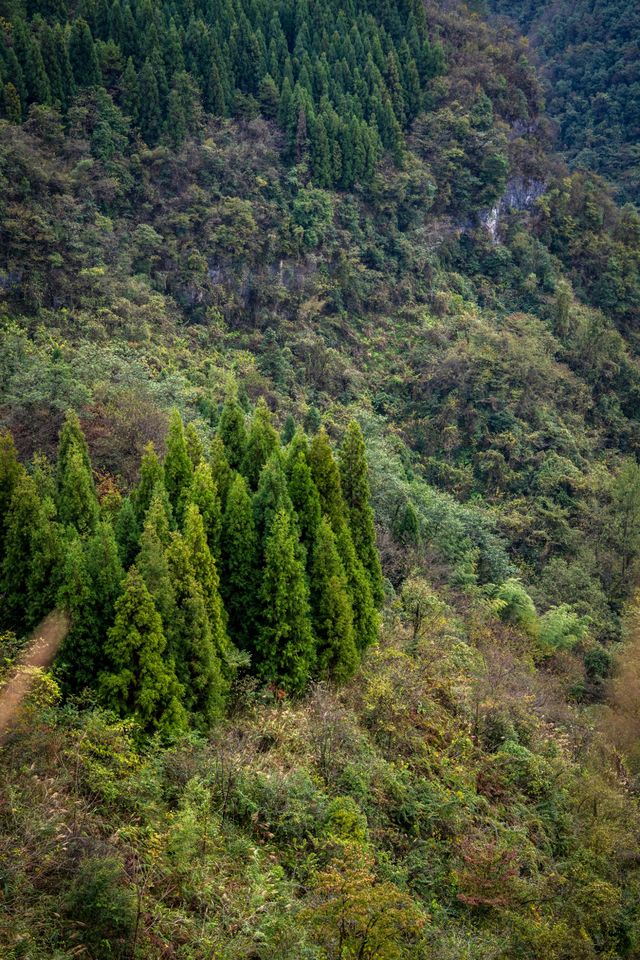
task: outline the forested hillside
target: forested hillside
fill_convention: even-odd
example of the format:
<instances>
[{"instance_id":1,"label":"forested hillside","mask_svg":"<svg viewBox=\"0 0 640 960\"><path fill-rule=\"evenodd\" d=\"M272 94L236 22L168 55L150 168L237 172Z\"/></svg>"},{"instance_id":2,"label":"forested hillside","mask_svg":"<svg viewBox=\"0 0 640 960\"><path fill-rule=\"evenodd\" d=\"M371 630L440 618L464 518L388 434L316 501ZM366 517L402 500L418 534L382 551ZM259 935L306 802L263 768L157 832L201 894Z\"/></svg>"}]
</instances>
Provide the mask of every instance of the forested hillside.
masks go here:
<instances>
[{"instance_id":1,"label":"forested hillside","mask_svg":"<svg viewBox=\"0 0 640 960\"><path fill-rule=\"evenodd\" d=\"M540 61L546 84L547 110L559 125L559 144L574 166L595 170L613 183L620 198L638 204L640 200L640 28L637 6L632 0L586 0L559 3L535 0L490 0L489 7L499 13L515 19L528 35Z\"/></svg>"},{"instance_id":2,"label":"forested hillside","mask_svg":"<svg viewBox=\"0 0 640 960\"><path fill-rule=\"evenodd\" d=\"M517 29L457 3L277 0L177 3L11 0L0 4L0 679L7 680L44 616L59 608L71 625L50 670L33 674L33 692L0 747L0 948L10 958L334 960L596 960L640 957L640 766L637 694L640 684L640 217L633 205L619 206L605 173L624 197L633 194L635 26L617 18L629 71L608 92L621 103L619 142L602 129L572 170L557 153L546 88ZM561 147L575 159L589 118L571 84L557 82L551 117L567 114ZM589 50L609 78L609 44L620 35L607 27L601 46Z\"/></svg>"}]
</instances>

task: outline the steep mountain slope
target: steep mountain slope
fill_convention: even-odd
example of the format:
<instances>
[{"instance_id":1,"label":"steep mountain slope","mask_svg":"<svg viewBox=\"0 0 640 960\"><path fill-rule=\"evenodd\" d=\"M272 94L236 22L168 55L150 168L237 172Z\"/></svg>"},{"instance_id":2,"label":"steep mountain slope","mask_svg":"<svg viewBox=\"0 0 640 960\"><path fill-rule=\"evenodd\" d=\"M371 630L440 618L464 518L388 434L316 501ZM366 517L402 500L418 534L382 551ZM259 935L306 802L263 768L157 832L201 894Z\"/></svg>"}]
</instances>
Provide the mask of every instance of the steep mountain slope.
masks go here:
<instances>
[{"instance_id":1,"label":"steep mountain slope","mask_svg":"<svg viewBox=\"0 0 640 960\"><path fill-rule=\"evenodd\" d=\"M370 958L614 960L639 956L637 753L637 594L640 565L640 218L594 172L570 172L551 150L552 130L525 40L458 4L231 0L225 3L55 2L6 3L0 25L0 425L0 648L8 669L31 626L56 603L71 613L71 631L51 674L44 675L0 758L1 945L9 957Z\"/></svg>"},{"instance_id":2,"label":"steep mountain slope","mask_svg":"<svg viewBox=\"0 0 640 960\"><path fill-rule=\"evenodd\" d=\"M559 143L574 166L595 170L614 184L620 198L638 204L640 200L640 32L636 4L627 0L586 0L582 2L531 2L527 0L490 0L490 8L517 21L528 35L541 63L546 83L547 112L559 123Z\"/></svg>"}]
</instances>

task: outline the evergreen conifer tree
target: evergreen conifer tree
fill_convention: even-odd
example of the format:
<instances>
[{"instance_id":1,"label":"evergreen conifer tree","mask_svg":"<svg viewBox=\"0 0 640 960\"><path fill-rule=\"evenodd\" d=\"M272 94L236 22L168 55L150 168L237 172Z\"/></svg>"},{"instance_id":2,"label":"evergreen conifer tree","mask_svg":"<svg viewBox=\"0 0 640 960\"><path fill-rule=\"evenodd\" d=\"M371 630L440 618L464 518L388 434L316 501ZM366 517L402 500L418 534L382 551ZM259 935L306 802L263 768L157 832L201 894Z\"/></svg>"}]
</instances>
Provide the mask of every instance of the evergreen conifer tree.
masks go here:
<instances>
[{"instance_id":1,"label":"evergreen conifer tree","mask_svg":"<svg viewBox=\"0 0 640 960\"><path fill-rule=\"evenodd\" d=\"M29 94L29 98L32 103L51 104L51 89L38 40L34 37L30 42L25 77Z\"/></svg>"},{"instance_id":2,"label":"evergreen conifer tree","mask_svg":"<svg viewBox=\"0 0 640 960\"><path fill-rule=\"evenodd\" d=\"M293 438L296 432L296 422L294 417L290 412L285 420L281 433L281 441L284 446L288 445Z\"/></svg>"},{"instance_id":3,"label":"evergreen conifer tree","mask_svg":"<svg viewBox=\"0 0 640 960\"><path fill-rule=\"evenodd\" d=\"M220 562L220 542L222 523L222 512L220 500L212 473L210 465L202 460L195 469L189 496L189 502L197 506L203 521L208 546L218 565Z\"/></svg>"},{"instance_id":4,"label":"evergreen conifer tree","mask_svg":"<svg viewBox=\"0 0 640 960\"><path fill-rule=\"evenodd\" d=\"M98 507L87 444L76 413L69 410L60 433L56 471L57 501L58 517L61 523L73 526L82 534L86 534L92 530L98 517Z\"/></svg>"},{"instance_id":5,"label":"evergreen conifer tree","mask_svg":"<svg viewBox=\"0 0 640 960\"><path fill-rule=\"evenodd\" d=\"M160 96L157 79L151 62L146 59L138 75L138 88L139 106L138 121L145 140L151 145L155 145L158 140L162 126L162 117Z\"/></svg>"},{"instance_id":6,"label":"evergreen conifer tree","mask_svg":"<svg viewBox=\"0 0 640 960\"><path fill-rule=\"evenodd\" d=\"M313 629L316 642L317 669L320 676L329 676L337 682L343 682L351 676L356 668L358 660L353 623L353 613L345 571L337 549L335 536L327 518L321 519L313 549L310 580Z\"/></svg>"},{"instance_id":7,"label":"evergreen conifer tree","mask_svg":"<svg viewBox=\"0 0 640 960\"><path fill-rule=\"evenodd\" d=\"M204 458L204 445L193 422L189 422L185 430L185 440L188 454L194 469L195 470Z\"/></svg>"},{"instance_id":8,"label":"evergreen conifer tree","mask_svg":"<svg viewBox=\"0 0 640 960\"><path fill-rule=\"evenodd\" d=\"M232 469L239 470L243 461L246 443L246 431L244 414L235 394L231 393L226 400L221 413L218 425L218 434L224 445L225 454L228 462Z\"/></svg>"},{"instance_id":9,"label":"evergreen conifer tree","mask_svg":"<svg viewBox=\"0 0 640 960\"><path fill-rule=\"evenodd\" d=\"M91 473L91 465L87 443L77 415L71 408L66 414L64 422L59 435L57 466L58 480L66 464L66 460L71 450L76 448L80 451L85 469Z\"/></svg>"},{"instance_id":10,"label":"evergreen conifer tree","mask_svg":"<svg viewBox=\"0 0 640 960\"><path fill-rule=\"evenodd\" d=\"M70 450L66 459L63 471L59 475L59 481L57 494L58 514L61 523L74 527L82 535L87 535L93 531L99 515L99 509L91 473L86 470L81 451L75 448Z\"/></svg>"},{"instance_id":11,"label":"evergreen conifer tree","mask_svg":"<svg viewBox=\"0 0 640 960\"><path fill-rule=\"evenodd\" d=\"M124 114L132 119L134 123L138 123L140 119L140 93L138 77L132 58L129 57L122 76L121 83L121 103Z\"/></svg>"},{"instance_id":12,"label":"evergreen conifer tree","mask_svg":"<svg viewBox=\"0 0 640 960\"><path fill-rule=\"evenodd\" d=\"M216 60L212 58L205 88L205 106L208 111L215 116L221 117L225 116L226 112L225 94L218 67Z\"/></svg>"},{"instance_id":13,"label":"evergreen conifer tree","mask_svg":"<svg viewBox=\"0 0 640 960\"><path fill-rule=\"evenodd\" d=\"M253 499L254 516L259 542L263 548L270 531L270 527L277 512L283 508L293 519L293 507L283 466L282 455L278 450L268 460L261 472L257 491Z\"/></svg>"},{"instance_id":14,"label":"evergreen conifer tree","mask_svg":"<svg viewBox=\"0 0 640 960\"><path fill-rule=\"evenodd\" d=\"M297 518L300 531L300 538L307 551L308 564L311 560L313 547L321 519L320 497L312 475L308 460L308 447L303 434L299 431L291 442L288 454L286 468L288 479L288 489Z\"/></svg>"},{"instance_id":15,"label":"evergreen conifer tree","mask_svg":"<svg viewBox=\"0 0 640 960\"><path fill-rule=\"evenodd\" d=\"M168 567L175 598L175 608L172 622L167 629L170 653L174 657L177 675L184 688L184 705L193 716L196 726L205 729L223 713L226 684L222 676L221 665L215 651L204 596L193 570L190 551L181 535L173 532L167 554Z\"/></svg>"},{"instance_id":16,"label":"evergreen conifer tree","mask_svg":"<svg viewBox=\"0 0 640 960\"><path fill-rule=\"evenodd\" d=\"M248 482L251 489L256 490L263 466L280 445L278 435L272 424L269 410L264 399L260 398L254 411L247 437L242 465L242 472Z\"/></svg>"},{"instance_id":17,"label":"evergreen conifer tree","mask_svg":"<svg viewBox=\"0 0 640 960\"><path fill-rule=\"evenodd\" d=\"M164 485L164 468L155 451L154 445L150 442L145 447L141 461L139 481L131 497L138 524L142 526L158 484Z\"/></svg>"},{"instance_id":18,"label":"evergreen conifer tree","mask_svg":"<svg viewBox=\"0 0 640 960\"><path fill-rule=\"evenodd\" d=\"M234 477L234 472L228 462L223 441L219 436L215 436L212 441L210 451L209 461L211 468L212 477L219 495L222 509L224 510L229 490Z\"/></svg>"},{"instance_id":19,"label":"evergreen conifer tree","mask_svg":"<svg viewBox=\"0 0 640 960\"><path fill-rule=\"evenodd\" d=\"M170 541L170 534L164 511L160 499L155 499L150 506L140 540L140 549L136 559L136 566L144 580L157 610L161 617L165 636L169 634L175 611L175 595L169 569L166 551Z\"/></svg>"},{"instance_id":20,"label":"evergreen conifer tree","mask_svg":"<svg viewBox=\"0 0 640 960\"><path fill-rule=\"evenodd\" d=\"M101 81L101 75L93 39L89 25L85 19L79 17L73 21L69 38L69 57L75 81L80 87L98 85Z\"/></svg>"},{"instance_id":21,"label":"evergreen conifer tree","mask_svg":"<svg viewBox=\"0 0 640 960\"><path fill-rule=\"evenodd\" d=\"M16 86L11 82L7 82L2 89L2 116L11 123L16 124L20 123L22 118L22 107L20 97Z\"/></svg>"},{"instance_id":22,"label":"evergreen conifer tree","mask_svg":"<svg viewBox=\"0 0 640 960\"><path fill-rule=\"evenodd\" d=\"M56 663L56 674L69 691L79 691L95 682L101 653L97 641L100 625L96 622L92 586L87 567L84 545L76 531L70 531L65 543L65 558L62 575L62 581L57 600L58 605L68 612L70 620L69 630L60 650ZM112 623L112 619L102 627L106 629Z\"/></svg>"},{"instance_id":23,"label":"evergreen conifer tree","mask_svg":"<svg viewBox=\"0 0 640 960\"><path fill-rule=\"evenodd\" d=\"M369 577L356 551L347 519L349 515L342 492L340 470L333 456L326 431L322 428L313 439L308 453L313 477L319 492L322 511L328 518L335 534L339 555L344 567L353 610L356 645L360 651L376 641L378 630L378 619Z\"/></svg>"},{"instance_id":24,"label":"evergreen conifer tree","mask_svg":"<svg viewBox=\"0 0 640 960\"><path fill-rule=\"evenodd\" d=\"M356 422L352 421L347 430L340 451L340 470L342 491L348 510L348 521L356 551L368 575L374 600L377 605L381 605L383 598L383 577L376 542L373 511L370 505L370 488L365 444L361 429Z\"/></svg>"},{"instance_id":25,"label":"evergreen conifer tree","mask_svg":"<svg viewBox=\"0 0 640 960\"><path fill-rule=\"evenodd\" d=\"M330 143L324 118L321 114L317 119L314 128L312 138L312 165L315 184L320 187L330 187L332 183L333 168Z\"/></svg>"},{"instance_id":26,"label":"evergreen conifer tree","mask_svg":"<svg viewBox=\"0 0 640 960\"><path fill-rule=\"evenodd\" d=\"M53 609L59 584L63 555L59 526L54 521L55 508L50 500L39 498L35 482L31 476L22 473L15 484L10 504L5 517L4 551L0 565L0 620L7 629L20 630L34 626L41 617Z\"/></svg>"},{"instance_id":27,"label":"evergreen conifer tree","mask_svg":"<svg viewBox=\"0 0 640 960\"><path fill-rule=\"evenodd\" d=\"M336 533L336 541L339 555L343 565L347 579L347 585L353 611L353 620L356 646L360 652L375 643L378 635L379 621L368 576L356 552L349 528L346 523L342 523Z\"/></svg>"},{"instance_id":28,"label":"evergreen conifer tree","mask_svg":"<svg viewBox=\"0 0 640 960\"><path fill-rule=\"evenodd\" d=\"M270 74L266 74L260 81L258 95L262 114L268 119L274 119L277 117L279 105L279 93L278 88L273 78Z\"/></svg>"},{"instance_id":29,"label":"evergreen conifer tree","mask_svg":"<svg viewBox=\"0 0 640 960\"><path fill-rule=\"evenodd\" d=\"M407 501L403 508L401 508L393 523L393 530L394 536L404 547L419 547L421 543L422 537L420 525L420 520L415 508L411 502Z\"/></svg>"},{"instance_id":30,"label":"evergreen conifer tree","mask_svg":"<svg viewBox=\"0 0 640 960\"><path fill-rule=\"evenodd\" d=\"M99 673L106 665L103 654L104 640L107 628L113 623L116 602L121 592L124 574L111 521L100 521L93 536L84 545L74 533L65 546L66 557L62 584L58 596L58 604L64 607L70 615L71 625L59 656L59 673L68 689L78 690L95 683Z\"/></svg>"},{"instance_id":31,"label":"evergreen conifer tree","mask_svg":"<svg viewBox=\"0 0 640 960\"><path fill-rule=\"evenodd\" d=\"M53 29L53 39L56 59L61 80L61 105L64 111L69 107L72 99L76 92L76 85L70 60L67 40L64 29L61 24L57 23Z\"/></svg>"},{"instance_id":32,"label":"evergreen conifer tree","mask_svg":"<svg viewBox=\"0 0 640 960\"><path fill-rule=\"evenodd\" d=\"M47 75L50 87L51 102L54 104L62 105L65 99L65 95L63 87L63 80L58 59L53 30L46 22L40 30L40 45L44 67Z\"/></svg>"},{"instance_id":33,"label":"evergreen conifer tree","mask_svg":"<svg viewBox=\"0 0 640 960\"><path fill-rule=\"evenodd\" d=\"M145 732L172 735L185 731L188 720L181 704L182 689L177 679L171 659L167 657L167 643L163 632L161 619L139 571L133 566L127 575L123 593L117 602L114 626L109 630L104 652L109 667L100 676L100 691L105 704L122 716L133 716Z\"/></svg>"},{"instance_id":34,"label":"evergreen conifer tree","mask_svg":"<svg viewBox=\"0 0 640 960\"><path fill-rule=\"evenodd\" d=\"M127 570L133 563L139 547L140 528L132 501L130 497L126 497L122 502L115 521L115 529L116 539L123 568Z\"/></svg>"},{"instance_id":35,"label":"evergreen conifer tree","mask_svg":"<svg viewBox=\"0 0 640 960\"><path fill-rule=\"evenodd\" d=\"M93 594L93 602L98 622L104 625L113 621L116 600L120 595L125 572L120 559L118 546L111 520L100 520L97 525L95 532L86 545L86 559L87 571L91 581Z\"/></svg>"},{"instance_id":36,"label":"evergreen conifer tree","mask_svg":"<svg viewBox=\"0 0 640 960\"><path fill-rule=\"evenodd\" d=\"M165 484L174 515L180 524L184 510L188 499L193 473L193 465L189 456L182 420L178 411L174 409L171 415L167 444L167 452L164 464Z\"/></svg>"},{"instance_id":37,"label":"evergreen conifer tree","mask_svg":"<svg viewBox=\"0 0 640 960\"><path fill-rule=\"evenodd\" d=\"M323 426L313 438L309 450L309 462L311 467L312 475L320 496L322 512L328 516L336 533L347 517L346 506L342 492L340 471L334 457L326 430Z\"/></svg>"},{"instance_id":38,"label":"evergreen conifer tree","mask_svg":"<svg viewBox=\"0 0 640 960\"><path fill-rule=\"evenodd\" d=\"M28 92L23 70L16 52L16 45L14 41L14 46L10 47L4 51L4 57L6 65L5 72L6 81L14 85L18 94L21 106L21 112L24 112L28 101Z\"/></svg>"},{"instance_id":39,"label":"evergreen conifer tree","mask_svg":"<svg viewBox=\"0 0 640 960\"><path fill-rule=\"evenodd\" d=\"M261 607L259 629L257 635L257 669L264 680L280 684L289 693L301 692L308 680L314 662L314 644L309 613L309 600L303 565L297 555L295 535L288 512L281 508L275 515L265 547L265 557L260 597Z\"/></svg>"},{"instance_id":40,"label":"evergreen conifer tree","mask_svg":"<svg viewBox=\"0 0 640 960\"><path fill-rule=\"evenodd\" d=\"M190 554L193 571L202 591L210 627L213 646L224 673L228 678L231 669L230 660L231 649L226 627L227 618L220 593L220 582L216 563L208 547L203 519L196 505L191 503L186 510L184 539Z\"/></svg>"},{"instance_id":41,"label":"evergreen conifer tree","mask_svg":"<svg viewBox=\"0 0 640 960\"><path fill-rule=\"evenodd\" d=\"M174 150L179 150L186 138L188 130L186 117L180 93L174 86L169 93L167 105L166 118L164 124L163 142L170 144Z\"/></svg>"},{"instance_id":42,"label":"evergreen conifer tree","mask_svg":"<svg viewBox=\"0 0 640 960\"><path fill-rule=\"evenodd\" d=\"M251 498L243 477L237 474L230 488L223 517L221 544L222 564L221 591L228 618L228 628L231 639L241 650L252 651L255 647L255 628L258 573L258 541L256 532Z\"/></svg>"},{"instance_id":43,"label":"evergreen conifer tree","mask_svg":"<svg viewBox=\"0 0 640 960\"><path fill-rule=\"evenodd\" d=\"M12 435L9 431L0 431L0 559L4 554L4 538L9 509L15 488L24 471L17 458L17 453Z\"/></svg>"}]
</instances>

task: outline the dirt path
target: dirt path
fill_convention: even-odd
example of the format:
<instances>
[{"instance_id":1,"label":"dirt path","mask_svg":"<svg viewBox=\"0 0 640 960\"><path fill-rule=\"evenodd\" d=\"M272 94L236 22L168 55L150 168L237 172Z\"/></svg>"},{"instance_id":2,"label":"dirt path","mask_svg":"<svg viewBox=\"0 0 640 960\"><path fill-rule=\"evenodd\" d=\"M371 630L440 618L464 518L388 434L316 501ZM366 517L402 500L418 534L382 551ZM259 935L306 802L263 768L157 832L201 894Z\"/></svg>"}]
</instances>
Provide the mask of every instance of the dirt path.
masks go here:
<instances>
[{"instance_id":1,"label":"dirt path","mask_svg":"<svg viewBox=\"0 0 640 960\"><path fill-rule=\"evenodd\" d=\"M69 619L66 613L56 610L45 618L33 632L31 640L18 662L16 669L8 681L0 689L0 744L11 726L14 717L29 689L32 677L31 668L38 667L44 668L51 664L69 629Z\"/></svg>"}]
</instances>

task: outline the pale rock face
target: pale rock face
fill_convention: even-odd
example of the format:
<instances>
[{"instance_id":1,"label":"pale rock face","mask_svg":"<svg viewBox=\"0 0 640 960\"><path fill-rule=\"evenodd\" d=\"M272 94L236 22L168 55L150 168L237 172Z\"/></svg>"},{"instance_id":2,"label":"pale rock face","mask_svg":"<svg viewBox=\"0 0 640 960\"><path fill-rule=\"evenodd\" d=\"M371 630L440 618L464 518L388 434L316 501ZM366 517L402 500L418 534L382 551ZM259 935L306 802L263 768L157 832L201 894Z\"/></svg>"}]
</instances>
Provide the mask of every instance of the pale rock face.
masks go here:
<instances>
[{"instance_id":1,"label":"pale rock face","mask_svg":"<svg viewBox=\"0 0 640 960\"><path fill-rule=\"evenodd\" d=\"M480 214L480 220L487 230L493 243L499 243L499 227L501 217L507 212L515 210L529 210L535 202L544 192L547 186L542 180L526 180L517 176L508 182L504 194L498 203L491 209Z\"/></svg>"}]
</instances>

